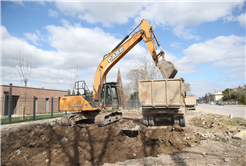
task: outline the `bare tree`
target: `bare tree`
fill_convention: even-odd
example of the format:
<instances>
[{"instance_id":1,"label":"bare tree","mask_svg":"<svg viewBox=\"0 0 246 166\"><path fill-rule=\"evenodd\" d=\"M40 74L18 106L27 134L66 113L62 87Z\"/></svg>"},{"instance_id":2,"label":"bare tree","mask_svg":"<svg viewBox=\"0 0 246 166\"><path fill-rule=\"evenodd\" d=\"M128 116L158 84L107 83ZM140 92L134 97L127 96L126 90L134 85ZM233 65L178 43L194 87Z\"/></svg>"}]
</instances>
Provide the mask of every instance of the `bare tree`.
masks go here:
<instances>
[{"instance_id":1,"label":"bare tree","mask_svg":"<svg viewBox=\"0 0 246 166\"><path fill-rule=\"evenodd\" d=\"M31 75L32 65L32 58L30 54L22 53L20 50L18 55L14 58L14 62L20 77L22 85L22 87L24 83L24 101L23 116L25 116L26 101L27 97L27 85Z\"/></svg>"},{"instance_id":2,"label":"bare tree","mask_svg":"<svg viewBox=\"0 0 246 166\"><path fill-rule=\"evenodd\" d=\"M139 59L139 60L136 64L136 68L129 71L126 76L128 80L130 80L131 89L136 92L137 90L138 92L138 81L141 80L145 80L152 79L161 78L161 75L158 68L155 65L153 61L149 61L146 57L143 57Z\"/></svg>"},{"instance_id":3,"label":"bare tree","mask_svg":"<svg viewBox=\"0 0 246 166\"><path fill-rule=\"evenodd\" d=\"M75 80L76 82L79 75L78 65L77 67L72 69L70 72L71 85L73 90L72 91L74 94L75 92Z\"/></svg>"},{"instance_id":4,"label":"bare tree","mask_svg":"<svg viewBox=\"0 0 246 166\"><path fill-rule=\"evenodd\" d=\"M126 83L123 87L125 98L127 101L130 97L131 92L132 88L131 90L131 85L129 82L127 85Z\"/></svg>"},{"instance_id":5,"label":"bare tree","mask_svg":"<svg viewBox=\"0 0 246 166\"><path fill-rule=\"evenodd\" d=\"M184 82L184 92L186 92L186 94L190 93L191 92L190 83L186 82Z\"/></svg>"}]
</instances>

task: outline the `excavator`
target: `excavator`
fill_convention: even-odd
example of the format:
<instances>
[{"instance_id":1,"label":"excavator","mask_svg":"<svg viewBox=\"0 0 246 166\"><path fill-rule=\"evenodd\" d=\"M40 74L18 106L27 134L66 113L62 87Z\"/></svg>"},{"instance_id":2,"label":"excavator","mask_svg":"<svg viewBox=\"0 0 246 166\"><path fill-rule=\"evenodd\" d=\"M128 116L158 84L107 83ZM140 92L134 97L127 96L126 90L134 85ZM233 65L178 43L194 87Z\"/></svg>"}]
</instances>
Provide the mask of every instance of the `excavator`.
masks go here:
<instances>
[{"instance_id":1,"label":"excavator","mask_svg":"<svg viewBox=\"0 0 246 166\"><path fill-rule=\"evenodd\" d=\"M72 95L67 95L60 98L60 111L72 111L77 112L66 115L61 118L62 124L69 125L73 126L80 123L94 123L100 126L104 126L122 120L122 113L119 109L119 98L117 86L117 82L106 82L106 77L111 68L121 59L136 45L141 41L144 41L155 64L161 72L163 78L174 78L178 70L175 65L171 62L165 60L165 54L161 47L161 46L151 25L143 18L134 30L129 34L110 52L104 56L102 61L98 66L96 71L94 75L94 80L93 91L91 94L84 80L75 82L75 88L78 94ZM161 51L157 54L155 40ZM83 94L79 94L79 90L83 90ZM140 30L136 31L139 26Z\"/></svg>"}]
</instances>

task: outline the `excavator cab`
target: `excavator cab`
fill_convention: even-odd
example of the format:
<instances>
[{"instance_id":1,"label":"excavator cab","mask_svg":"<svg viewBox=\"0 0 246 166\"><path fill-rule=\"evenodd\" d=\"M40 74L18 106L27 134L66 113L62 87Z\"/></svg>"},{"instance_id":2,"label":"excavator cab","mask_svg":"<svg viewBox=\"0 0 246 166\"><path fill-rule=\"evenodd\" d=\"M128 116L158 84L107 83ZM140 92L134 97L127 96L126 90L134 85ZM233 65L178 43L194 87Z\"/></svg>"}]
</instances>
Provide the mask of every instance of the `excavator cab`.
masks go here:
<instances>
[{"instance_id":1,"label":"excavator cab","mask_svg":"<svg viewBox=\"0 0 246 166\"><path fill-rule=\"evenodd\" d=\"M108 82L110 83L103 84L103 86L101 96L101 101L103 104L103 106L108 107L113 107L115 109L119 107L119 99L118 94L117 83L115 82Z\"/></svg>"},{"instance_id":2,"label":"excavator cab","mask_svg":"<svg viewBox=\"0 0 246 166\"><path fill-rule=\"evenodd\" d=\"M103 84L103 88L102 88L100 101L104 107L111 107L114 109L120 108L119 107L119 98L118 94L117 83L115 82L107 82L109 83L104 84L106 83ZM93 102L91 99L92 95L87 86L84 80L80 80L82 81L76 81L75 84L75 89L77 92L76 96L77 95L82 95L83 98L90 103L92 107L99 107L99 102Z\"/></svg>"}]
</instances>

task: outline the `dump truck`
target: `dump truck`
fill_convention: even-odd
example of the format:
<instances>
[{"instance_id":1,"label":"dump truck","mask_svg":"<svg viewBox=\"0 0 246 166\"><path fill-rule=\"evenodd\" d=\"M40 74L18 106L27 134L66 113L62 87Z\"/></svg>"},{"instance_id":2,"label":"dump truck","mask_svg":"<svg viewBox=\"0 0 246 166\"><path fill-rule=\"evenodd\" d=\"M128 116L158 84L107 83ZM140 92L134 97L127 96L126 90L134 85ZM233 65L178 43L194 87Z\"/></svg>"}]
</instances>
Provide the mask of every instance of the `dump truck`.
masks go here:
<instances>
[{"instance_id":1,"label":"dump truck","mask_svg":"<svg viewBox=\"0 0 246 166\"><path fill-rule=\"evenodd\" d=\"M196 110L196 96L186 96L185 101L185 108L188 110Z\"/></svg>"},{"instance_id":2,"label":"dump truck","mask_svg":"<svg viewBox=\"0 0 246 166\"><path fill-rule=\"evenodd\" d=\"M161 121L168 120L183 127L185 126L185 111L184 96L185 98L184 89L184 78L167 78L165 79L140 80L139 79L138 86L138 90L139 100L142 107L143 124L147 126L154 126L156 122Z\"/></svg>"}]
</instances>

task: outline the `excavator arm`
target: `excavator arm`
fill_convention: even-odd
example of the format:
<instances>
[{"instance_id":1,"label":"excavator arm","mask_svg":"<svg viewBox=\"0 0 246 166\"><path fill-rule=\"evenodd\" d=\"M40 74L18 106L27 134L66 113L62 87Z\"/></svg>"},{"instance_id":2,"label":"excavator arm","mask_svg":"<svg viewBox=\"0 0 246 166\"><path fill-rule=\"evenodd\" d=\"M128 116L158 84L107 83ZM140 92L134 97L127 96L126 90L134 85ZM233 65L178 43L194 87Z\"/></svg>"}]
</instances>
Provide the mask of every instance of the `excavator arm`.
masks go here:
<instances>
[{"instance_id":1,"label":"excavator arm","mask_svg":"<svg viewBox=\"0 0 246 166\"><path fill-rule=\"evenodd\" d=\"M176 75L177 71L177 69L171 62L167 61L165 61L164 52L161 48L161 50L159 54L156 53L156 48L154 40L151 35L153 35L159 47L160 47L160 44L152 28L148 23L146 20L142 19L140 24L128 35L108 54L104 56L104 58L99 65L95 73L94 78L94 86L93 90L92 99L94 101L98 101L100 93L102 89L102 85L108 73L113 66L122 58L137 44L142 40L144 41L152 57L154 62L158 67L160 70L162 74L163 78L172 78ZM139 31L132 35L133 36L129 39L128 40L129 36L141 25L140 31ZM161 61L158 61L159 57L163 57Z\"/></svg>"}]
</instances>

